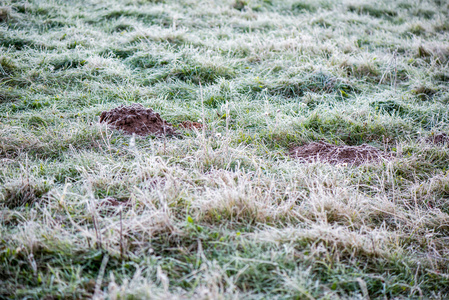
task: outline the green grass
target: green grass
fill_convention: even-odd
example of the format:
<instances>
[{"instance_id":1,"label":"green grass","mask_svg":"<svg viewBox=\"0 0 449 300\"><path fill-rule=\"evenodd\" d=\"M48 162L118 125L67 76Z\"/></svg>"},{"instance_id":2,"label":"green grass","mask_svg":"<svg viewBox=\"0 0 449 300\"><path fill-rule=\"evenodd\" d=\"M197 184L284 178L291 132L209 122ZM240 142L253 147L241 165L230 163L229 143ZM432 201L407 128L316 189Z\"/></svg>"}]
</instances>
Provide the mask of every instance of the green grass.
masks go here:
<instances>
[{"instance_id":1,"label":"green grass","mask_svg":"<svg viewBox=\"0 0 449 300\"><path fill-rule=\"evenodd\" d=\"M201 299L360 299L445 299L449 298L449 146L426 142L432 135L449 132L449 5L444 1L308 1L284 0L188 1L91 1L3 0L0 9L0 298L40 298ZM126 136L98 122L102 111L137 102L153 109L176 127L185 120L206 122L206 131L179 131L180 135L164 138ZM291 147L319 140L341 145L369 144L390 155L388 160L356 166L298 162L287 155ZM122 202L122 206L107 205L109 197Z\"/></svg>"}]
</instances>

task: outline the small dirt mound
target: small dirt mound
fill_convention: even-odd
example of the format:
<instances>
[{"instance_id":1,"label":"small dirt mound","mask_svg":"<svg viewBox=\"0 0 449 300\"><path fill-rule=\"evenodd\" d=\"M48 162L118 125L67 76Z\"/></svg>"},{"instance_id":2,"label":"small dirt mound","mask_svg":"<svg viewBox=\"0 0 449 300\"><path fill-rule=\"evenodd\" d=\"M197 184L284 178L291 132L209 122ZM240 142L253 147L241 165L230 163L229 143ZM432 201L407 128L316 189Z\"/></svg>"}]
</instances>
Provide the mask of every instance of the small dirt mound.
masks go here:
<instances>
[{"instance_id":1,"label":"small dirt mound","mask_svg":"<svg viewBox=\"0 0 449 300\"><path fill-rule=\"evenodd\" d=\"M290 157L301 159L307 162L320 161L335 164L345 163L350 164L359 165L367 162L380 160L383 156L379 150L371 146L365 144L360 146L338 146L323 142L313 142L305 145L296 147L290 150Z\"/></svg>"},{"instance_id":2,"label":"small dirt mound","mask_svg":"<svg viewBox=\"0 0 449 300\"><path fill-rule=\"evenodd\" d=\"M440 134L435 134L427 138L426 141L429 143L431 143L439 145L443 145L445 144L449 146L449 135L445 133L438 133Z\"/></svg>"},{"instance_id":3,"label":"small dirt mound","mask_svg":"<svg viewBox=\"0 0 449 300\"><path fill-rule=\"evenodd\" d=\"M180 124L179 123L179 127L189 130L200 129L201 129L205 126L202 123L189 121L185 121Z\"/></svg>"},{"instance_id":4,"label":"small dirt mound","mask_svg":"<svg viewBox=\"0 0 449 300\"><path fill-rule=\"evenodd\" d=\"M105 122L111 125L115 128L123 131L128 134L136 134L142 136L151 134L160 135L169 135L174 134L174 129L171 124L162 119L158 113L156 113L150 108L146 108L140 104L133 104L129 106L121 106L111 110L102 112L100 118L100 122Z\"/></svg>"}]
</instances>

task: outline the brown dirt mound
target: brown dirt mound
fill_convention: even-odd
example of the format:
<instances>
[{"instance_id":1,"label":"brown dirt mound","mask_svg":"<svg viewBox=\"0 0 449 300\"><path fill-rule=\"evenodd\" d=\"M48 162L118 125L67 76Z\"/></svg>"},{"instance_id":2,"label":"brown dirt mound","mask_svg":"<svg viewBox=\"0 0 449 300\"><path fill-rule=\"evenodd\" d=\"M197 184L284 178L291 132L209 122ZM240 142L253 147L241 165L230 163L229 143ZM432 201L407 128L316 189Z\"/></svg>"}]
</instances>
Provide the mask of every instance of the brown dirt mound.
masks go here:
<instances>
[{"instance_id":1,"label":"brown dirt mound","mask_svg":"<svg viewBox=\"0 0 449 300\"><path fill-rule=\"evenodd\" d=\"M338 146L322 142L313 142L305 145L296 147L290 150L290 157L297 158L304 160L306 162L320 161L335 164L344 163L358 165L368 162L380 160L383 156L379 150L371 146L364 144L360 146Z\"/></svg>"},{"instance_id":2,"label":"brown dirt mound","mask_svg":"<svg viewBox=\"0 0 449 300\"><path fill-rule=\"evenodd\" d=\"M190 130L197 129L201 129L205 126L202 123L189 121L185 121L180 124L179 123L179 127Z\"/></svg>"},{"instance_id":3,"label":"brown dirt mound","mask_svg":"<svg viewBox=\"0 0 449 300\"><path fill-rule=\"evenodd\" d=\"M439 133L441 134L436 134L429 137L425 140L429 143L431 143L439 145L447 144L449 147L449 135L445 133Z\"/></svg>"},{"instance_id":4,"label":"brown dirt mound","mask_svg":"<svg viewBox=\"0 0 449 300\"><path fill-rule=\"evenodd\" d=\"M103 111L100 117L100 122L105 122L111 125L115 128L123 131L128 134L135 134L143 136L151 134L160 135L170 135L174 133L174 129L171 124L162 119L158 113L156 113L150 108L146 108L140 104L133 104L129 106L121 106L108 111Z\"/></svg>"}]
</instances>

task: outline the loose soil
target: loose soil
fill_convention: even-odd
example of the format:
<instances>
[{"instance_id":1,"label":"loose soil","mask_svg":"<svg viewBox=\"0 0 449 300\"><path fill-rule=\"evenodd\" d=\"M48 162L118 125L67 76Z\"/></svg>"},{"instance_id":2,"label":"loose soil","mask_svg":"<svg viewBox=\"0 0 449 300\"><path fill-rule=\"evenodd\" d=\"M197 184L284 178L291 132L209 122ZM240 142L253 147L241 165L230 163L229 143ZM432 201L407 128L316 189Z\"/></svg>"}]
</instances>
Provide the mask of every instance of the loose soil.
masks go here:
<instances>
[{"instance_id":1,"label":"loose soil","mask_svg":"<svg viewBox=\"0 0 449 300\"><path fill-rule=\"evenodd\" d=\"M128 134L136 134L141 136L145 136L150 134L159 135L169 135L174 134L174 129L172 125L161 118L159 114L155 112L150 108L146 108L140 104L133 104L129 106L121 106L108 111L101 112L100 122L105 122L115 128L123 131Z\"/></svg>"},{"instance_id":2,"label":"loose soil","mask_svg":"<svg viewBox=\"0 0 449 300\"><path fill-rule=\"evenodd\" d=\"M313 142L305 145L296 147L290 150L290 155L291 157L300 159L306 162L320 161L335 164L340 164L342 163L358 165L369 162L381 160L384 156L381 151L371 146L365 144L358 146L338 146L323 142Z\"/></svg>"},{"instance_id":3,"label":"loose soil","mask_svg":"<svg viewBox=\"0 0 449 300\"><path fill-rule=\"evenodd\" d=\"M449 135L445 133L439 133L441 134L436 134L429 137L425 140L429 143L438 144L436 145L441 145L445 144L449 146Z\"/></svg>"},{"instance_id":4,"label":"loose soil","mask_svg":"<svg viewBox=\"0 0 449 300\"><path fill-rule=\"evenodd\" d=\"M199 129L201 129L205 126L202 123L189 121L185 121L180 124L179 123L179 127L190 130Z\"/></svg>"},{"instance_id":5,"label":"loose soil","mask_svg":"<svg viewBox=\"0 0 449 300\"><path fill-rule=\"evenodd\" d=\"M98 207L102 207L106 206L115 207L122 206L126 207L130 205L131 204L130 200L122 201L116 199L111 197L109 197L102 200L98 203Z\"/></svg>"}]
</instances>

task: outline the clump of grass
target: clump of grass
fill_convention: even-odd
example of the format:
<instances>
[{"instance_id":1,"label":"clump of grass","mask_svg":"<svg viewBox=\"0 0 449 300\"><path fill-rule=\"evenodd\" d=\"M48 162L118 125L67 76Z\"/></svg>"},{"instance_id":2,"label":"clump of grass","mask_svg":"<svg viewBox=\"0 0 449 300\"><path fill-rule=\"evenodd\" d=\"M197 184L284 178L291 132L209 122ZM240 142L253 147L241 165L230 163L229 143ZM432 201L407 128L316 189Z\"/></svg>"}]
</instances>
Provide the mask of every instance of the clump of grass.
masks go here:
<instances>
[{"instance_id":1,"label":"clump of grass","mask_svg":"<svg viewBox=\"0 0 449 300\"><path fill-rule=\"evenodd\" d=\"M138 50L138 48L134 47L128 47L124 48L124 47L117 48L111 47L109 47L99 53L102 56L107 56L111 55L114 57L121 59L125 59L130 57L134 55Z\"/></svg>"},{"instance_id":2,"label":"clump of grass","mask_svg":"<svg viewBox=\"0 0 449 300\"><path fill-rule=\"evenodd\" d=\"M175 78L186 82L190 82L196 84L202 83L207 84L214 83L221 78L230 79L235 76L235 71L231 68L222 64L218 64L211 61L207 62L190 62L188 61L172 68L166 76L169 78Z\"/></svg>"},{"instance_id":3,"label":"clump of grass","mask_svg":"<svg viewBox=\"0 0 449 300\"><path fill-rule=\"evenodd\" d=\"M371 103L370 102L370 106L374 108L376 111L390 114L391 115L395 115L395 114L399 115L403 115L408 113L409 111L408 109L396 101L394 100L387 100L385 101L381 100L379 101L375 101Z\"/></svg>"},{"instance_id":4,"label":"clump of grass","mask_svg":"<svg viewBox=\"0 0 449 300\"><path fill-rule=\"evenodd\" d=\"M167 42L175 46L180 46L191 43L187 35L185 30L181 29L175 31L169 28L163 29L158 28L154 31L150 31L140 30L137 33L133 34L129 41L129 44L134 45L144 42L144 43L148 43L148 41L159 42Z\"/></svg>"},{"instance_id":5,"label":"clump of grass","mask_svg":"<svg viewBox=\"0 0 449 300\"><path fill-rule=\"evenodd\" d=\"M0 22L8 22L11 18L11 7L5 6L4 7L0 7Z\"/></svg>"},{"instance_id":6,"label":"clump of grass","mask_svg":"<svg viewBox=\"0 0 449 300\"><path fill-rule=\"evenodd\" d=\"M438 23L433 25L434 30L438 32L438 31L443 32L448 31L449 29L449 22L440 22Z\"/></svg>"},{"instance_id":7,"label":"clump of grass","mask_svg":"<svg viewBox=\"0 0 449 300\"><path fill-rule=\"evenodd\" d=\"M49 184L45 183L36 184L30 181L30 179L23 179L15 183L11 183L3 187L2 192L2 205L10 209L23 208L32 206L36 202L42 201L43 196L49 191Z\"/></svg>"},{"instance_id":8,"label":"clump of grass","mask_svg":"<svg viewBox=\"0 0 449 300\"><path fill-rule=\"evenodd\" d=\"M18 67L16 63L8 57L3 56L1 57L0 58L0 75L3 79L3 77L7 77L13 75L17 70L18 72Z\"/></svg>"},{"instance_id":9,"label":"clump of grass","mask_svg":"<svg viewBox=\"0 0 449 300\"><path fill-rule=\"evenodd\" d=\"M107 11L103 17L107 20L123 18L127 18L125 17L136 19L142 21L147 24L156 24L164 26L170 26L172 22L172 19L169 14L168 14L162 10L144 10L136 8L130 8L126 9L121 9L111 10Z\"/></svg>"},{"instance_id":10,"label":"clump of grass","mask_svg":"<svg viewBox=\"0 0 449 300\"><path fill-rule=\"evenodd\" d=\"M362 15L365 14L378 18L389 18L397 16L398 12L394 10L386 7L370 5L368 4L363 4L359 5L350 5L348 6L348 10L352 12L355 12Z\"/></svg>"},{"instance_id":11,"label":"clump of grass","mask_svg":"<svg viewBox=\"0 0 449 300\"><path fill-rule=\"evenodd\" d=\"M191 83L180 81L172 83L168 83L164 82L155 86L157 93L166 98L170 100L188 101L197 100L198 90L197 86Z\"/></svg>"},{"instance_id":12,"label":"clump of grass","mask_svg":"<svg viewBox=\"0 0 449 300\"><path fill-rule=\"evenodd\" d=\"M428 19L432 19L434 16L436 12L433 10L431 9L419 8L413 11L413 15L414 15L421 18Z\"/></svg>"},{"instance_id":13,"label":"clump of grass","mask_svg":"<svg viewBox=\"0 0 449 300\"><path fill-rule=\"evenodd\" d=\"M341 93L342 90L346 94L354 90L350 83L337 77L327 73L316 72L302 76L298 76L286 79L278 79L274 81L270 81L262 80L257 77L253 80L247 83L247 85L242 87L244 91L248 85L253 92L266 92L272 95L277 95L288 98L293 98L303 96L307 93Z\"/></svg>"},{"instance_id":14,"label":"clump of grass","mask_svg":"<svg viewBox=\"0 0 449 300\"><path fill-rule=\"evenodd\" d=\"M406 30L406 33L409 33L413 35L417 35L417 36L426 34L427 31L425 27L420 23L412 23L414 24L410 24Z\"/></svg>"},{"instance_id":15,"label":"clump of grass","mask_svg":"<svg viewBox=\"0 0 449 300\"><path fill-rule=\"evenodd\" d=\"M160 67L172 64L172 58L168 57L164 57L160 55L155 55L152 53L141 53L141 52L129 57L126 61L126 63L135 68L151 68ZM118 56L122 58L127 58L127 56L122 55Z\"/></svg>"},{"instance_id":16,"label":"clump of grass","mask_svg":"<svg viewBox=\"0 0 449 300\"><path fill-rule=\"evenodd\" d=\"M437 92L436 88L428 85L422 84L421 84L412 89L412 93L416 95L422 100L427 100L437 93Z\"/></svg>"},{"instance_id":17,"label":"clump of grass","mask_svg":"<svg viewBox=\"0 0 449 300\"><path fill-rule=\"evenodd\" d=\"M69 57L59 57L51 59L48 63L52 66L50 67L55 71L64 70L74 68L79 68L83 66L87 63L86 59Z\"/></svg>"},{"instance_id":18,"label":"clump of grass","mask_svg":"<svg viewBox=\"0 0 449 300\"><path fill-rule=\"evenodd\" d=\"M439 209L443 212L447 214L449 211L449 205L447 204L447 200L449 197L449 186L448 177L445 173L441 173L431 178L426 182L419 186L415 186L414 190L422 203L422 205L428 208Z\"/></svg>"},{"instance_id":19,"label":"clump of grass","mask_svg":"<svg viewBox=\"0 0 449 300\"><path fill-rule=\"evenodd\" d=\"M5 103L3 104L10 103L17 101L20 97L22 93L14 90L8 89L0 89L0 103Z\"/></svg>"},{"instance_id":20,"label":"clump of grass","mask_svg":"<svg viewBox=\"0 0 449 300\"><path fill-rule=\"evenodd\" d=\"M368 142L374 142L381 143L385 138L394 139L402 135L401 133L404 129L404 123L399 122L399 127L397 127L392 124L386 126L378 121L373 121L377 117L371 116L368 117L372 120L355 119L348 117L344 117L342 118L336 115L328 115L322 116L316 112L301 124L305 130L314 132L315 139L325 138L330 141L334 141L335 139L343 141L347 144L352 145L359 145Z\"/></svg>"},{"instance_id":21,"label":"clump of grass","mask_svg":"<svg viewBox=\"0 0 449 300\"><path fill-rule=\"evenodd\" d=\"M314 4L307 2L301 1L297 1L292 4L292 9L293 11L304 12L310 12L312 13L316 11L317 10L317 6Z\"/></svg>"},{"instance_id":22,"label":"clump of grass","mask_svg":"<svg viewBox=\"0 0 449 300\"><path fill-rule=\"evenodd\" d=\"M242 0L236 0L232 3L232 7L237 10L241 11L248 5L248 1Z\"/></svg>"},{"instance_id":23,"label":"clump of grass","mask_svg":"<svg viewBox=\"0 0 449 300\"><path fill-rule=\"evenodd\" d=\"M375 60L367 58L351 58L344 61L339 66L344 69L349 76L353 76L360 79L378 81L380 77L380 72Z\"/></svg>"},{"instance_id":24,"label":"clump of grass","mask_svg":"<svg viewBox=\"0 0 449 300\"><path fill-rule=\"evenodd\" d=\"M434 61L435 62L439 64L443 64L447 62L449 59L449 45L445 44L433 44L428 45L419 45L417 51L417 56L423 59L428 62Z\"/></svg>"}]
</instances>

